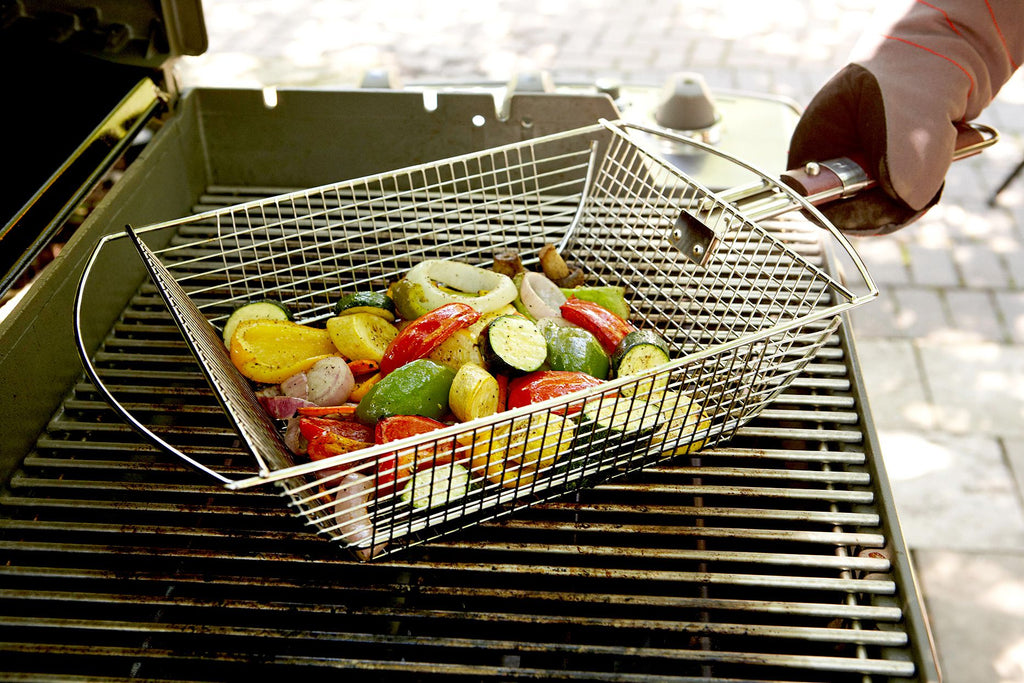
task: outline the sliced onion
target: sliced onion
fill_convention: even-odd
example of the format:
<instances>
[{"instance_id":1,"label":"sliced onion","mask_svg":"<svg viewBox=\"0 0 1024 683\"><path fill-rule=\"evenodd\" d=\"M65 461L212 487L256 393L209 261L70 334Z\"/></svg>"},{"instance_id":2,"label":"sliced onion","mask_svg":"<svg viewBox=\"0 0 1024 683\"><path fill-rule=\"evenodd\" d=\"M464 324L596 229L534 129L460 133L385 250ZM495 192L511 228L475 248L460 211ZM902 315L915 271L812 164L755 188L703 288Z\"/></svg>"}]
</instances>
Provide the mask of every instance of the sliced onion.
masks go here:
<instances>
[{"instance_id":1,"label":"sliced onion","mask_svg":"<svg viewBox=\"0 0 1024 683\"><path fill-rule=\"evenodd\" d=\"M303 399L307 399L308 391L308 379L305 372L300 372L281 383L280 387L280 391L283 395Z\"/></svg>"},{"instance_id":2,"label":"sliced onion","mask_svg":"<svg viewBox=\"0 0 1024 683\"><path fill-rule=\"evenodd\" d=\"M279 385L274 384L263 387L256 392L257 398L279 396L283 393Z\"/></svg>"},{"instance_id":3,"label":"sliced onion","mask_svg":"<svg viewBox=\"0 0 1024 683\"><path fill-rule=\"evenodd\" d=\"M305 455L307 452L308 442L301 432L300 425L300 420L296 418L290 418L284 433L284 442L291 452L297 455Z\"/></svg>"},{"instance_id":4,"label":"sliced onion","mask_svg":"<svg viewBox=\"0 0 1024 683\"><path fill-rule=\"evenodd\" d=\"M542 274L534 272L526 272L522 280L519 292L520 299L527 310L535 319L550 318L561 318L560 306L568 300L555 283Z\"/></svg>"},{"instance_id":5,"label":"sliced onion","mask_svg":"<svg viewBox=\"0 0 1024 683\"><path fill-rule=\"evenodd\" d=\"M435 259L430 259L419 263L410 270L406 277L407 281L422 286L425 303L430 310L449 303L465 303L481 313L492 312L514 301L517 294L516 288L510 277L499 273L460 262ZM437 283L467 294L458 294L445 291L438 287ZM477 296L477 292L485 292Z\"/></svg>"},{"instance_id":6,"label":"sliced onion","mask_svg":"<svg viewBox=\"0 0 1024 683\"><path fill-rule=\"evenodd\" d=\"M306 372L307 400L319 406L337 406L346 402L354 387L355 381L353 374L346 361L342 357L332 356L318 361Z\"/></svg>"},{"instance_id":7,"label":"sliced onion","mask_svg":"<svg viewBox=\"0 0 1024 683\"><path fill-rule=\"evenodd\" d=\"M314 404L304 399L285 395L278 396L262 396L258 397L260 403L270 416L276 419L286 419L294 417L300 407L307 406L313 406Z\"/></svg>"}]
</instances>

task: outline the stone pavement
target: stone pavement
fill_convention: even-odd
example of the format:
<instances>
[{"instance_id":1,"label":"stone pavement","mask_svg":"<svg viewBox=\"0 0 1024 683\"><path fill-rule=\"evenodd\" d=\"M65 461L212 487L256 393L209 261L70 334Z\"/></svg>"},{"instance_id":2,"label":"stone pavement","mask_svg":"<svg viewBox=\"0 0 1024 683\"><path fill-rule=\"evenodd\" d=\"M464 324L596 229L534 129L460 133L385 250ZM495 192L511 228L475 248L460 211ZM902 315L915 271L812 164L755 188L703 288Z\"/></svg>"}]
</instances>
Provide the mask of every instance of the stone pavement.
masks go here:
<instances>
[{"instance_id":1,"label":"stone pavement","mask_svg":"<svg viewBox=\"0 0 1024 683\"><path fill-rule=\"evenodd\" d=\"M1001 130L1003 141L986 153L953 166L942 203L917 224L889 237L857 240L856 245L881 289L881 299L853 312L853 326L875 422L902 523L924 593L946 683L1024 682L1024 219L1024 176L1014 183L989 207L992 192L1024 156L1024 75L1018 74L980 120ZM462 79L505 81L518 70L546 69L556 82L590 82L609 76L627 83L661 84L671 72L700 71L711 86L785 96L803 105L844 59L869 20L874 3L849 0L634 0L515 0L354 2L350 0L302 0L286 3L246 0L204 0L210 43L208 54L182 63L184 82L245 87L257 85L348 86L357 84L366 69L391 68L403 81Z\"/></svg>"}]
</instances>

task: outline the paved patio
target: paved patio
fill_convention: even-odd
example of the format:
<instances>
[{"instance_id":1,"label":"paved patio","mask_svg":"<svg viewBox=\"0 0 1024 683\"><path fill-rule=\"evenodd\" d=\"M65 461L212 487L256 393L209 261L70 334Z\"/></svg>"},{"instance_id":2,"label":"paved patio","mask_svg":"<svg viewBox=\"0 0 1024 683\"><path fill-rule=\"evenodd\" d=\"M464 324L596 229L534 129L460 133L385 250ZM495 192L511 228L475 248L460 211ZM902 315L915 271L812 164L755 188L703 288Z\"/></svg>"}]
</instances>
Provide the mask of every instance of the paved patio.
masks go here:
<instances>
[{"instance_id":1,"label":"paved patio","mask_svg":"<svg viewBox=\"0 0 1024 683\"><path fill-rule=\"evenodd\" d=\"M874 416L902 524L920 578L946 683L1024 682L1024 199L1024 176L1014 183L990 206L992 192L1024 156L1024 76L1018 73L981 120L1001 130L1002 142L984 155L957 164L950 173L943 202L916 225L889 237L858 240L856 245L881 289L881 299L854 312L853 325ZM754 3L743 0L638 0L483 0L460 2L405 0L378 4L321 0L280 3L246 0L204 0L211 47L206 55L183 63L185 83L238 86L269 85L339 86L356 84L368 68L390 68L407 82L423 79L484 79L505 81L518 70L547 69L558 83L613 77L625 82L659 84L671 73L682 70L702 72L710 86L786 96L802 105L844 60L869 19L871 2L800 0Z\"/></svg>"}]
</instances>

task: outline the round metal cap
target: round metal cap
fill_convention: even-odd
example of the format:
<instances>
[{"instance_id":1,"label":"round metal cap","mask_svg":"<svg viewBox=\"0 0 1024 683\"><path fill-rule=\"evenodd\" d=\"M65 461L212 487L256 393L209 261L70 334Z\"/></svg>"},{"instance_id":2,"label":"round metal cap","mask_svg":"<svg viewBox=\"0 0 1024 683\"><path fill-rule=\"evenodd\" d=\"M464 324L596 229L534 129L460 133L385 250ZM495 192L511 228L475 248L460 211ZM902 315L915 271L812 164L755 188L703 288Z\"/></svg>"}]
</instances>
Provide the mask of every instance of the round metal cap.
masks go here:
<instances>
[{"instance_id":1,"label":"round metal cap","mask_svg":"<svg viewBox=\"0 0 1024 683\"><path fill-rule=\"evenodd\" d=\"M664 127L684 131L693 131L711 127L718 121L714 103L709 88L700 73L680 72L669 77L662 90L661 96L655 112L655 122Z\"/></svg>"}]
</instances>

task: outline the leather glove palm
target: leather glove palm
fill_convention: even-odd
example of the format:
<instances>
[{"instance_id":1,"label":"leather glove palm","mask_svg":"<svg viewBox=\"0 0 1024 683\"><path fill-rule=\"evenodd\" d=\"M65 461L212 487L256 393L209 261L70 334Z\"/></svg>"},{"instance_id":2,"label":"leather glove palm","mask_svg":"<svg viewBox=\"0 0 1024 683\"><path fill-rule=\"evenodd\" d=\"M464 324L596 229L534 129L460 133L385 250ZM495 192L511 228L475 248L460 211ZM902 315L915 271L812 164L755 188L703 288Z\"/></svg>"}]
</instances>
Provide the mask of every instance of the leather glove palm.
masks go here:
<instances>
[{"instance_id":1,"label":"leather glove palm","mask_svg":"<svg viewBox=\"0 0 1024 683\"><path fill-rule=\"evenodd\" d=\"M825 85L806 108L791 141L789 168L798 168L810 161L821 161L844 156L856 159L877 182L879 187L824 207L823 212L844 232L861 235L890 233L911 223L938 202L957 139L956 123L972 120L985 109L1024 58L1024 3L1019 0L932 0L928 2L892 3L893 19L878 22L883 30L868 33L855 50L852 62Z\"/></svg>"},{"instance_id":2,"label":"leather glove palm","mask_svg":"<svg viewBox=\"0 0 1024 683\"><path fill-rule=\"evenodd\" d=\"M941 185L923 207L915 209L900 197L892 185L886 151L887 130L883 99L877 79L861 65L853 64L847 66L826 83L811 101L799 121L791 140L787 168L799 168L813 161L823 161L840 157L852 157L879 183L876 187L861 192L853 198L835 201L819 208L833 224L845 233L855 235L874 235L890 233L908 225L921 216L938 201L941 195ZM952 149L947 153L922 162L948 169L952 159Z\"/></svg>"}]
</instances>

